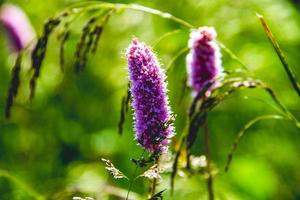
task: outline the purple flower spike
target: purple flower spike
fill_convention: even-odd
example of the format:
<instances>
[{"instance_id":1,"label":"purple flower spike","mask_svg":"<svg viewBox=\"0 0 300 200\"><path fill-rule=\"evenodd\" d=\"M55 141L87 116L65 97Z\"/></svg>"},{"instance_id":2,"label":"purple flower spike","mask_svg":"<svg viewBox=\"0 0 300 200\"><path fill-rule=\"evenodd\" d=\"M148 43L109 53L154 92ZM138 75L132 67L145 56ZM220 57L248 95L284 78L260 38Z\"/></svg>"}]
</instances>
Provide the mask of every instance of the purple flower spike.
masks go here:
<instances>
[{"instance_id":1,"label":"purple flower spike","mask_svg":"<svg viewBox=\"0 0 300 200\"><path fill-rule=\"evenodd\" d=\"M135 129L137 142L151 153L165 152L172 136L174 136L174 128L172 125L172 116L168 102L167 92L165 80L166 78L164 72L160 67L159 63L154 53L145 44L140 42L137 39L133 39L132 42L127 51L127 55L130 79L131 83L131 92L133 100L132 105L134 111L135 121Z\"/></svg>"},{"instance_id":2,"label":"purple flower spike","mask_svg":"<svg viewBox=\"0 0 300 200\"><path fill-rule=\"evenodd\" d=\"M219 47L216 42L215 39L217 35L216 30L212 27L202 27L198 29L191 32L190 37L188 44L190 51L186 58L187 63L188 81L188 85L192 88L194 96L200 91L201 91L208 82L212 81L220 75L222 71L221 60L221 55ZM215 84L208 90L210 91L214 88L216 84Z\"/></svg>"},{"instance_id":3,"label":"purple flower spike","mask_svg":"<svg viewBox=\"0 0 300 200\"><path fill-rule=\"evenodd\" d=\"M19 8L13 5L9 4L4 4L0 9L0 24L2 24L4 28L7 32L11 42L11 46L13 50L13 51L18 52L20 51L28 45L35 37L35 33L27 17L23 11Z\"/></svg>"}]
</instances>

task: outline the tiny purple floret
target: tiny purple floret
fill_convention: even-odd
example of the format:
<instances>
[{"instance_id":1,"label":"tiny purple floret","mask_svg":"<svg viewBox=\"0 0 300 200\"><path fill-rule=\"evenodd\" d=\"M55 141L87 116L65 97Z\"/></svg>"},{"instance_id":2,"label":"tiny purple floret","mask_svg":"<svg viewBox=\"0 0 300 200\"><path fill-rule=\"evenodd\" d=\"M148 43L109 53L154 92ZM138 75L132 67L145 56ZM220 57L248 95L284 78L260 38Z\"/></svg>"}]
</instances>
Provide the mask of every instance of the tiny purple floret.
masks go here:
<instances>
[{"instance_id":1,"label":"tiny purple floret","mask_svg":"<svg viewBox=\"0 0 300 200\"><path fill-rule=\"evenodd\" d=\"M132 105L134 112L135 127L136 139L138 143L151 153L158 153L167 151L167 146L170 142L170 138L174 135L174 128L170 120L172 120L172 114L168 102L167 92L165 80L166 78L164 71L160 67L160 65L155 55L149 47L135 39L133 39L131 44L127 50L127 55L131 88L130 88L132 96Z\"/></svg>"},{"instance_id":2,"label":"tiny purple floret","mask_svg":"<svg viewBox=\"0 0 300 200\"><path fill-rule=\"evenodd\" d=\"M200 27L200 28L191 32L190 37L188 44L190 51L188 55L186 60L187 64L188 80L188 84L192 89L194 95L198 94L199 90L200 92L208 82L213 81L220 75L223 69L221 65L221 55L219 47L215 40L217 33L213 27ZM209 88L209 92L214 88L216 84Z\"/></svg>"},{"instance_id":3,"label":"tiny purple floret","mask_svg":"<svg viewBox=\"0 0 300 200\"><path fill-rule=\"evenodd\" d=\"M35 33L26 15L19 7L9 4L4 4L0 9L0 25L2 25L6 31L10 40L11 44L11 47L14 52L18 52L22 50L24 48L29 45L29 44L35 37Z\"/></svg>"}]
</instances>

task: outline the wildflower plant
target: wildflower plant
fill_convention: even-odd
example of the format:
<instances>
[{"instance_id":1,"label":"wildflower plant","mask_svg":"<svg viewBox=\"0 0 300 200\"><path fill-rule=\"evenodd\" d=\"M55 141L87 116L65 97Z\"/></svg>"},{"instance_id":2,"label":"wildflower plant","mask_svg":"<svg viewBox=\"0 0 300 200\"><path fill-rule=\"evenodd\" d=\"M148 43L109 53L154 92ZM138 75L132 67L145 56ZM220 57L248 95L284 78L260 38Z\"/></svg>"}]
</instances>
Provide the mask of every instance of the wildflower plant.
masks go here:
<instances>
[{"instance_id":1,"label":"wildflower plant","mask_svg":"<svg viewBox=\"0 0 300 200\"><path fill-rule=\"evenodd\" d=\"M155 190L156 180L159 176L159 167L158 165L159 155L166 152L171 138L175 135L174 131L172 114L168 103L167 90L165 81L166 78L164 72L160 67L160 65L155 55L148 46L134 38L131 44L127 50L127 55L130 83L130 92L132 96L132 106L134 113L135 129L136 139L140 145L155 156L154 160L156 163L152 168L151 173L144 172L147 174L155 174L154 176L144 175L153 180L150 196L152 199L155 195Z\"/></svg>"},{"instance_id":2,"label":"wildflower plant","mask_svg":"<svg viewBox=\"0 0 300 200\"><path fill-rule=\"evenodd\" d=\"M190 172L194 173L196 171L191 166L194 160L193 155L191 158L191 149L194 144L200 129L202 128L204 133L204 151L206 162L205 170L202 172L207 181L208 197L209 200L214 200L213 179L217 172L214 163L211 162L209 139L209 133L207 120L209 112L213 110L216 106L238 90L246 88L263 88L270 96L286 118L295 123L296 126L299 127L299 122L285 107L278 99L274 91L268 85L261 81L249 76L239 76L234 73L229 73L222 75L223 68L221 64L221 55L219 46L224 45L216 40L216 32L213 27L201 27L191 31L188 46L191 49L186 58L188 80L187 84L192 90L192 101L189 107L186 133L182 135L176 155L173 164L173 171L171 175L171 191L173 191L174 183L174 179L179 169L181 157L185 157L186 163L183 168L187 169ZM256 122L265 119L282 119L281 115L267 115L255 118L245 125L239 133L229 153L225 171L228 171L234 153L241 138L246 130Z\"/></svg>"},{"instance_id":3,"label":"wildflower plant","mask_svg":"<svg viewBox=\"0 0 300 200\"><path fill-rule=\"evenodd\" d=\"M195 96L204 88L206 84L217 79L220 75L222 71L221 60L221 56L220 49L216 41L217 33L213 27L201 27L195 30L190 33L190 38L188 44L190 51L186 58L187 65L188 79L188 86L190 86ZM208 91L214 89L211 85Z\"/></svg>"},{"instance_id":4,"label":"wildflower plant","mask_svg":"<svg viewBox=\"0 0 300 200\"><path fill-rule=\"evenodd\" d=\"M170 138L174 136L174 128L172 124L172 115L168 103L167 90L165 81L166 77L163 71L160 67L159 63L156 57L149 47L133 38L132 42L127 51L128 64L131 88L130 89L132 97L132 105L134 113L135 127L136 139L141 146L151 153L158 153L167 151L167 146L170 140Z\"/></svg>"}]
</instances>

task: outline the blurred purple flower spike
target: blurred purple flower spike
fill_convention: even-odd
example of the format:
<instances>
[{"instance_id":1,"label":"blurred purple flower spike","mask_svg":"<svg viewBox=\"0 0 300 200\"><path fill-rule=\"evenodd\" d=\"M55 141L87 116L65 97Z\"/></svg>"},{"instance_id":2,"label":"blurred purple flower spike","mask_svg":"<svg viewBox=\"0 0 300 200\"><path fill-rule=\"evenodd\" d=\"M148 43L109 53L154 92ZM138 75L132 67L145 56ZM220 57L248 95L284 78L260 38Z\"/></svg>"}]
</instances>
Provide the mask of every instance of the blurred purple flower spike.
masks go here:
<instances>
[{"instance_id":1,"label":"blurred purple flower spike","mask_svg":"<svg viewBox=\"0 0 300 200\"><path fill-rule=\"evenodd\" d=\"M217 34L214 28L205 26L191 32L190 37L188 44L190 51L186 59L187 64L188 80L188 85L192 88L194 96L198 94L197 93L203 89L206 84L215 79L220 75L223 69L221 65L221 56L220 49L218 45L215 40ZM209 88L207 95L212 89L216 86L217 82Z\"/></svg>"},{"instance_id":2,"label":"blurred purple flower spike","mask_svg":"<svg viewBox=\"0 0 300 200\"><path fill-rule=\"evenodd\" d=\"M158 153L167 151L171 136L174 136L174 128L172 124L172 114L169 105L165 80L166 79L164 71L160 67L160 65L155 55L149 47L135 39L133 39L131 44L127 50L127 55L131 88L131 92L133 100L132 105L134 112L136 138L139 144L152 153Z\"/></svg>"},{"instance_id":3,"label":"blurred purple flower spike","mask_svg":"<svg viewBox=\"0 0 300 200\"><path fill-rule=\"evenodd\" d=\"M35 38L35 33L26 15L19 7L9 4L4 4L0 9L0 24L3 26L7 33L9 37L11 43L11 47L14 52L19 52L24 48L28 46L31 41Z\"/></svg>"}]
</instances>

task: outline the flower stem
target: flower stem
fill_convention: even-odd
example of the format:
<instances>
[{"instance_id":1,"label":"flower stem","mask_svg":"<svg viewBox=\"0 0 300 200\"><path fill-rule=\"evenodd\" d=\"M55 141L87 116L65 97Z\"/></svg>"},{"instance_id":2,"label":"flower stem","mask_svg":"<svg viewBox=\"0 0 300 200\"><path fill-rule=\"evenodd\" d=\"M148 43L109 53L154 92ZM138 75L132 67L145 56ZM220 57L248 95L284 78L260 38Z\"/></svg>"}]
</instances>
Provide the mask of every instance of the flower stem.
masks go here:
<instances>
[{"instance_id":1,"label":"flower stem","mask_svg":"<svg viewBox=\"0 0 300 200\"><path fill-rule=\"evenodd\" d=\"M157 178L153 178L152 183L150 189L149 198L151 199L155 194L157 182ZM157 166L158 168L159 166L159 157L156 157L155 159L155 163Z\"/></svg>"},{"instance_id":2,"label":"flower stem","mask_svg":"<svg viewBox=\"0 0 300 200\"><path fill-rule=\"evenodd\" d=\"M137 167L136 165L135 170L133 174L132 181L131 179L130 184L127 192L126 199L127 200L128 200L131 189L133 185L134 180L138 169L138 165Z\"/></svg>"},{"instance_id":3,"label":"flower stem","mask_svg":"<svg viewBox=\"0 0 300 200\"><path fill-rule=\"evenodd\" d=\"M155 178L153 178L150 192L150 197L153 197L155 195L156 187L157 179Z\"/></svg>"},{"instance_id":4,"label":"flower stem","mask_svg":"<svg viewBox=\"0 0 300 200\"><path fill-rule=\"evenodd\" d=\"M136 165L132 178L130 182L130 184L127 192L126 199L127 200L129 199L129 195L133 185L134 181L136 178L136 174L138 170L138 165ZM144 150L141 155L140 157L144 157L143 156L145 152L145 150Z\"/></svg>"}]
</instances>

